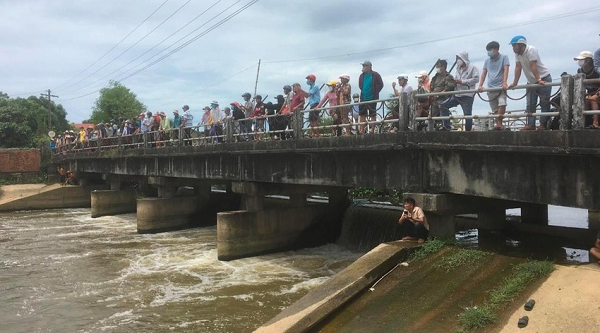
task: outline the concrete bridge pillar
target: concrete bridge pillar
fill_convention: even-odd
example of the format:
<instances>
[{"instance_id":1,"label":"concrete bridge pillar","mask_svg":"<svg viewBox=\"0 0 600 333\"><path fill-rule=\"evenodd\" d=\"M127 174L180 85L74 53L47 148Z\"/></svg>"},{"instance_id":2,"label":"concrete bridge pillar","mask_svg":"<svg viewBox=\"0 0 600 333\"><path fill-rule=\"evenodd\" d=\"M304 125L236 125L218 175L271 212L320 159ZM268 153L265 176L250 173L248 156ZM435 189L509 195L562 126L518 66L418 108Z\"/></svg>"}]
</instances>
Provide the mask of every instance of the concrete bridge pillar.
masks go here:
<instances>
[{"instance_id":1,"label":"concrete bridge pillar","mask_svg":"<svg viewBox=\"0 0 600 333\"><path fill-rule=\"evenodd\" d=\"M94 218L104 216L109 216L136 212L136 192L132 189L122 189L122 179L117 175L108 175L106 178L106 182L108 183L110 190L95 190L90 193L91 199L91 217Z\"/></svg>"},{"instance_id":2,"label":"concrete bridge pillar","mask_svg":"<svg viewBox=\"0 0 600 333\"><path fill-rule=\"evenodd\" d=\"M548 205L544 204L525 203L527 204L522 204L521 209L521 222L524 223L539 225L548 225Z\"/></svg>"},{"instance_id":3,"label":"concrete bridge pillar","mask_svg":"<svg viewBox=\"0 0 600 333\"><path fill-rule=\"evenodd\" d=\"M188 180L163 177L148 177L148 184L156 187L158 191L158 197L149 197L137 199L137 229L138 233L156 233L183 229L196 226L207 225L215 221L208 216L203 216L203 212L208 205L211 192L211 188L210 183L203 182L190 184ZM184 191L179 188L188 185L193 185L193 191Z\"/></svg>"},{"instance_id":4,"label":"concrete bridge pillar","mask_svg":"<svg viewBox=\"0 0 600 333\"><path fill-rule=\"evenodd\" d=\"M595 230L599 230L600 228L600 211L592 210L588 210L588 225L589 229Z\"/></svg>"},{"instance_id":5,"label":"concrete bridge pillar","mask_svg":"<svg viewBox=\"0 0 600 333\"><path fill-rule=\"evenodd\" d=\"M327 239L328 230L326 226L331 223L334 214L327 204L306 204L306 193L311 191L307 186L287 185L251 182L233 182L232 191L242 195L242 210L238 211L221 212L217 214L217 247L219 260L230 260L310 246L320 245L335 239ZM272 207L265 201L265 195L272 194L286 195L290 197L287 205ZM342 201L343 195L332 190L331 203L335 205ZM312 187L313 191L317 189Z\"/></svg>"}]
</instances>

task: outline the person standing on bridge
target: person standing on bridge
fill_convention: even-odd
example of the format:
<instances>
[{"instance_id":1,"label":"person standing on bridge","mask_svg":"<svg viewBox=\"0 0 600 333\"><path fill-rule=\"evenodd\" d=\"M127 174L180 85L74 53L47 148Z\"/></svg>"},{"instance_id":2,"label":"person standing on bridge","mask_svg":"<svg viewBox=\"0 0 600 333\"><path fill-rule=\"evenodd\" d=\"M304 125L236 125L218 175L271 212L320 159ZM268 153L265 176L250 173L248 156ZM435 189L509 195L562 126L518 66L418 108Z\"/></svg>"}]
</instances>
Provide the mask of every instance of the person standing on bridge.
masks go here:
<instances>
[{"instance_id":1,"label":"person standing on bridge","mask_svg":"<svg viewBox=\"0 0 600 333\"><path fill-rule=\"evenodd\" d=\"M517 85L521 75L522 70L529 84L535 84L540 86L527 89L527 113L536 113L537 100L539 96L541 109L541 113L550 112L550 98L552 90L552 86L545 85L552 82L552 78L549 69L543 64L536 48L528 44L525 36L517 35L509 43L512 47L515 54L515 74L513 82L508 88L511 88ZM536 130L536 122L535 117L527 117L527 125L522 128L522 130ZM539 130L546 130L549 117L540 117L540 121Z\"/></svg>"},{"instance_id":2,"label":"person standing on bridge","mask_svg":"<svg viewBox=\"0 0 600 333\"><path fill-rule=\"evenodd\" d=\"M474 90L479 80L479 71L477 67L470 63L468 53L463 51L456 54L456 59L457 69L455 78L456 90L461 91L470 90ZM474 93L458 93L460 94L453 95L448 99L444 101L441 105L443 115L450 115L450 108L460 105L465 116L471 116L474 99ZM472 129L473 119L465 119L465 131L470 132ZM450 120L443 120L444 128L451 128Z\"/></svg>"},{"instance_id":3,"label":"person standing on bridge","mask_svg":"<svg viewBox=\"0 0 600 333\"><path fill-rule=\"evenodd\" d=\"M403 236L402 241L417 241L421 244L427 240L429 233L429 227L427 220L423 211L420 207L416 206L416 202L414 198L410 197L406 197L403 202L404 210L398 222L403 230Z\"/></svg>"},{"instance_id":4,"label":"person standing on bridge","mask_svg":"<svg viewBox=\"0 0 600 333\"><path fill-rule=\"evenodd\" d=\"M593 64L592 53L589 51L582 51L574 59L580 68L576 72L585 74L586 79L599 79L600 75L598 71L596 71ZM585 85L586 93L584 102L585 104L585 110L598 110L600 101L600 83L586 83ZM591 129L600 129L599 119L600 115L594 114L592 117L592 122Z\"/></svg>"},{"instance_id":5,"label":"person standing on bridge","mask_svg":"<svg viewBox=\"0 0 600 333\"><path fill-rule=\"evenodd\" d=\"M193 116L190 111L188 105L184 105L182 109L184 111L183 114L181 122L180 128L183 128L184 134L184 145L188 145L191 146L192 142L191 138L192 138L191 128L193 125Z\"/></svg>"},{"instance_id":6,"label":"person standing on bridge","mask_svg":"<svg viewBox=\"0 0 600 333\"><path fill-rule=\"evenodd\" d=\"M487 94L491 110L499 116L496 120L495 130L503 130L503 116L506 110L507 100L506 90L508 87L507 81L508 77L510 62L508 56L499 53L499 43L495 41L491 41L486 47L488 57L485 61L478 90L483 91L483 85L487 77L489 78L488 85L489 88L502 88L502 91L488 92Z\"/></svg>"},{"instance_id":7,"label":"person standing on bridge","mask_svg":"<svg viewBox=\"0 0 600 333\"><path fill-rule=\"evenodd\" d=\"M447 60L439 60L436 64L436 73L431 80L430 88L432 93L454 91L456 87L456 83L453 76L447 72ZM431 110L430 117L445 116L449 116L449 109L442 107L443 102L449 98L443 95L441 96L436 96L431 106ZM443 120L443 126L438 130L451 130L450 121L448 120Z\"/></svg>"},{"instance_id":8,"label":"person standing on bridge","mask_svg":"<svg viewBox=\"0 0 600 333\"><path fill-rule=\"evenodd\" d=\"M337 85L338 97L338 105L348 105L352 103L351 86L349 82L351 77L347 74L341 74L339 77L340 81ZM341 121L344 125L343 127L345 136L349 136L351 134L349 116L350 106L345 106L347 107L340 108L339 112L341 116Z\"/></svg>"},{"instance_id":9,"label":"person standing on bridge","mask_svg":"<svg viewBox=\"0 0 600 333\"><path fill-rule=\"evenodd\" d=\"M308 98L309 107L310 111L308 116L311 129L311 137L319 137L319 128L318 130L319 115L320 111L311 110L316 108L319 103L320 99L320 90L316 83L316 76L313 74L308 74L306 77L306 83L309 87L308 92L301 89L299 92L306 98Z\"/></svg>"},{"instance_id":10,"label":"person standing on bridge","mask_svg":"<svg viewBox=\"0 0 600 333\"><path fill-rule=\"evenodd\" d=\"M359 78L359 89L361 90L360 99L361 102L371 101L379 99L379 95L384 85L383 81L380 74L372 70L372 62L367 60L362 63L362 72ZM359 108L359 115L360 123L364 123L366 121L367 115L372 123L370 126L370 133L374 132L377 110L377 103L369 103L365 104L361 104ZM361 124L359 127L359 134L364 134L366 124Z\"/></svg>"}]
</instances>

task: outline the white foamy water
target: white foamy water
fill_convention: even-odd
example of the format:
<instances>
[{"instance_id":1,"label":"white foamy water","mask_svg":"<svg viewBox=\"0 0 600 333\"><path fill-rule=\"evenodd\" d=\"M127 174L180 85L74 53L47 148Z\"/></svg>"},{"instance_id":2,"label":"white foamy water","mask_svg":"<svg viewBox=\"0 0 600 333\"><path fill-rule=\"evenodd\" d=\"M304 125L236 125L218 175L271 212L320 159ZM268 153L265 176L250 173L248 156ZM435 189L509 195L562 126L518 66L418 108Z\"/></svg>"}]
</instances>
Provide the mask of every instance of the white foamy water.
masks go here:
<instances>
[{"instance_id":1,"label":"white foamy water","mask_svg":"<svg viewBox=\"0 0 600 333\"><path fill-rule=\"evenodd\" d=\"M88 209L70 210L26 211L0 215L0 309L1 331L16 332L249 332L362 255L334 245L226 262L217 261L215 226L153 235L137 235L134 214L92 219Z\"/></svg>"}]
</instances>

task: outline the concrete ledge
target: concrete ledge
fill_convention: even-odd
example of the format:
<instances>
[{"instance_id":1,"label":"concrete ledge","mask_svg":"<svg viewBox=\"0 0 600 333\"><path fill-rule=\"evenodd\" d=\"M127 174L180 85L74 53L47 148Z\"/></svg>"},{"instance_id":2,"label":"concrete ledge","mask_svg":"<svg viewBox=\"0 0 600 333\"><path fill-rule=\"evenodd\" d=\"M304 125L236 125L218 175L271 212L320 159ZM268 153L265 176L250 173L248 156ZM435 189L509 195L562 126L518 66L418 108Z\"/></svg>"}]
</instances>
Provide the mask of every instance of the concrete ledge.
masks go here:
<instances>
[{"instance_id":1,"label":"concrete ledge","mask_svg":"<svg viewBox=\"0 0 600 333\"><path fill-rule=\"evenodd\" d=\"M72 208L81 208L90 207L91 203L90 193L93 188L81 186L61 186L57 184L43 188L37 193L26 196L0 204L0 211L34 210L49 209Z\"/></svg>"},{"instance_id":2,"label":"concrete ledge","mask_svg":"<svg viewBox=\"0 0 600 333\"><path fill-rule=\"evenodd\" d=\"M110 190L91 191L91 217L93 218L102 216L106 216L130 213L135 213L137 208L136 195L134 190L118 190L116 191Z\"/></svg>"},{"instance_id":3,"label":"concrete ledge","mask_svg":"<svg viewBox=\"0 0 600 333\"><path fill-rule=\"evenodd\" d=\"M363 256L320 286L313 290L255 331L261 333L269 332L276 333L288 333L305 332L332 313L356 295L367 288L401 261L405 260L416 244L412 243L392 242L381 244Z\"/></svg>"},{"instance_id":4,"label":"concrete ledge","mask_svg":"<svg viewBox=\"0 0 600 333\"><path fill-rule=\"evenodd\" d=\"M324 243L315 238L317 233L311 233L311 228L321 223L328 223L328 206L313 205L304 207L292 208L281 208L257 211L244 211L222 212L217 214L217 247L219 260L230 260L297 248L303 245L307 246L320 244Z\"/></svg>"},{"instance_id":5,"label":"concrete ledge","mask_svg":"<svg viewBox=\"0 0 600 333\"><path fill-rule=\"evenodd\" d=\"M137 229L138 233L155 233L183 229L192 225L194 220L198 215L200 204L197 196L190 196L188 197L158 198L149 198L137 199Z\"/></svg>"}]
</instances>

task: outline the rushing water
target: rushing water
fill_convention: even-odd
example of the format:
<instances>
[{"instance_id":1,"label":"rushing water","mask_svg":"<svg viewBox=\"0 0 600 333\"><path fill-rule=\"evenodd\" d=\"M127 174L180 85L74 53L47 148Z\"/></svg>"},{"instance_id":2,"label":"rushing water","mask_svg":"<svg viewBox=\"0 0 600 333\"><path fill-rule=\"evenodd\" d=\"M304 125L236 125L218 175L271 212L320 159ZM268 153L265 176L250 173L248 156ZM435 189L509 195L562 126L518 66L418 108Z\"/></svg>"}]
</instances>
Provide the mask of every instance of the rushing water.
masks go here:
<instances>
[{"instance_id":1,"label":"rushing water","mask_svg":"<svg viewBox=\"0 0 600 333\"><path fill-rule=\"evenodd\" d=\"M153 235L137 235L134 214L91 219L89 209L29 211L0 214L0 332L246 332L251 331L356 259L360 254L334 245L226 262L218 262L216 248L216 227L201 228Z\"/></svg>"}]
</instances>

